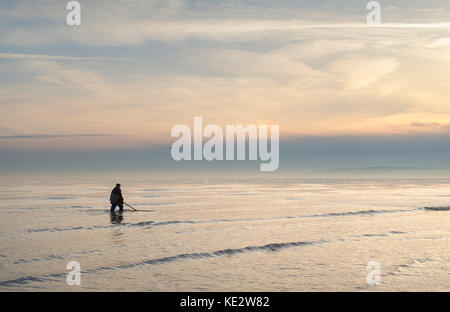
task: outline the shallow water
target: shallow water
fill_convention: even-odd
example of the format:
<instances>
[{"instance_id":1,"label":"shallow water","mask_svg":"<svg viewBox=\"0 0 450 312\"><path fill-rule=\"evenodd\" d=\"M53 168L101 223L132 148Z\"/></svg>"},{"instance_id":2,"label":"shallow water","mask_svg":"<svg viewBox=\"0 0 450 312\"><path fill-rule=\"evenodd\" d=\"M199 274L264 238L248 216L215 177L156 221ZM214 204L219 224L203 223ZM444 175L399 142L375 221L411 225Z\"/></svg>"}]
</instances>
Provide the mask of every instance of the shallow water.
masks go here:
<instances>
[{"instance_id":1,"label":"shallow water","mask_svg":"<svg viewBox=\"0 0 450 312\"><path fill-rule=\"evenodd\" d=\"M269 180L233 179L213 180L202 179L180 180L130 179L122 183L125 200L141 211L133 212L126 208L122 218L109 216L107 202L113 183L90 178L78 179L3 179L1 183L0 222L0 291L268 291L358 291L433 290L450 292L450 181L434 179L412 180L277 179ZM81 286L68 286L66 264L77 260L81 266ZM381 286L368 286L366 277L370 271L366 265L375 260L381 265Z\"/></svg>"}]
</instances>

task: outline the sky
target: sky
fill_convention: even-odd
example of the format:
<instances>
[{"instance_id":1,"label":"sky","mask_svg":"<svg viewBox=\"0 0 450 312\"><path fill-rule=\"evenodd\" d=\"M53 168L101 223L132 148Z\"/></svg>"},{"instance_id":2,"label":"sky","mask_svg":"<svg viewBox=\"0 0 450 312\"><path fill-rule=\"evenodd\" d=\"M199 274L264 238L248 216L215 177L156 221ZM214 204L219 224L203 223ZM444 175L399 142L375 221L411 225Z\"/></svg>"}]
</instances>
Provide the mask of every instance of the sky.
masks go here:
<instances>
[{"instance_id":1,"label":"sky","mask_svg":"<svg viewBox=\"0 0 450 312\"><path fill-rule=\"evenodd\" d=\"M401 167L448 167L450 117L450 3L446 0L423 1L411 0L381 1L381 25L367 25L367 1L345 0L321 1L216 0L202 1L176 0L99 0L81 1L81 26L67 26L66 21L66 1L2 0L0 6L0 170L86 168L156 169L160 170L216 168L254 169L256 164L174 164L167 152L174 139L169 135L172 127L179 124L193 125L194 116L202 116L205 124L232 125L280 125L280 169L310 168L314 169L388 166Z\"/></svg>"}]
</instances>

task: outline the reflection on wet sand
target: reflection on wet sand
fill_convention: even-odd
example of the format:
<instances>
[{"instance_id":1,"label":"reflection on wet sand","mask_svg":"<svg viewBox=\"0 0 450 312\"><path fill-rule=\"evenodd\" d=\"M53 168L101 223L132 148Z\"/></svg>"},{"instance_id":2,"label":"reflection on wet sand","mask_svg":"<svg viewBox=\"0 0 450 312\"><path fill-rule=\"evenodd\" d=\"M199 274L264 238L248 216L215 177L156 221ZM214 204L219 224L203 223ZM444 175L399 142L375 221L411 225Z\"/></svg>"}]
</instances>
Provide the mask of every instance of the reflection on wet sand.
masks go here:
<instances>
[{"instance_id":1,"label":"reflection on wet sand","mask_svg":"<svg viewBox=\"0 0 450 312\"><path fill-rule=\"evenodd\" d=\"M119 246L120 246L124 245L124 232L122 228L123 227L114 227L112 230L111 237L114 245ZM123 214L121 213L115 212L110 214L110 218L111 224L116 224L118 225L122 223L123 219Z\"/></svg>"},{"instance_id":2,"label":"reflection on wet sand","mask_svg":"<svg viewBox=\"0 0 450 312\"><path fill-rule=\"evenodd\" d=\"M118 224L122 223L123 219L123 215L120 213L111 213L110 216L111 224Z\"/></svg>"}]
</instances>

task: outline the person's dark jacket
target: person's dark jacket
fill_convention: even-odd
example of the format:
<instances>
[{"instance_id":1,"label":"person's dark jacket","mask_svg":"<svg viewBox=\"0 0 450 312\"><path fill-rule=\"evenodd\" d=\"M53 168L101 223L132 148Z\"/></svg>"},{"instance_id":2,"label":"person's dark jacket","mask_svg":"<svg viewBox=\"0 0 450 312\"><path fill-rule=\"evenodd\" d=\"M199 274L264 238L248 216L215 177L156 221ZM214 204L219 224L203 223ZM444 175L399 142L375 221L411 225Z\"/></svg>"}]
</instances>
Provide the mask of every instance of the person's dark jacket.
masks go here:
<instances>
[{"instance_id":1,"label":"person's dark jacket","mask_svg":"<svg viewBox=\"0 0 450 312\"><path fill-rule=\"evenodd\" d=\"M110 200L111 204L123 204L123 199L120 187L117 187L117 186L111 191Z\"/></svg>"}]
</instances>

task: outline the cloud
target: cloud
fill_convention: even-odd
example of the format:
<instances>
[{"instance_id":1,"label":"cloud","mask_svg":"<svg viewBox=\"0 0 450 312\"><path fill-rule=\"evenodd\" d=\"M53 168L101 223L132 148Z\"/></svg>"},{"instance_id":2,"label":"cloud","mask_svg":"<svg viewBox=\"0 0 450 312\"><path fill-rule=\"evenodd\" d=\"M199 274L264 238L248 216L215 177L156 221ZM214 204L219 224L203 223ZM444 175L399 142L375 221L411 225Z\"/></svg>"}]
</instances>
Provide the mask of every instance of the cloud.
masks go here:
<instances>
[{"instance_id":1,"label":"cloud","mask_svg":"<svg viewBox=\"0 0 450 312\"><path fill-rule=\"evenodd\" d=\"M113 135L105 134L59 134L55 135L45 134L38 134L36 135L20 135L4 136L0 136L1 141L2 140L17 140L24 139L28 140L33 139L43 139L62 138L70 138L91 137L102 137L111 136Z\"/></svg>"},{"instance_id":2,"label":"cloud","mask_svg":"<svg viewBox=\"0 0 450 312\"><path fill-rule=\"evenodd\" d=\"M435 128L450 129L450 123L448 124L443 124L436 122L412 122L411 125L412 127L427 128Z\"/></svg>"},{"instance_id":3,"label":"cloud","mask_svg":"<svg viewBox=\"0 0 450 312\"><path fill-rule=\"evenodd\" d=\"M38 54L30 54L10 53L0 53L0 59L14 59L37 60L52 60L59 61L57 60L80 61L123 61L129 59L123 58L115 58L93 57L85 57L63 56L52 55Z\"/></svg>"},{"instance_id":4,"label":"cloud","mask_svg":"<svg viewBox=\"0 0 450 312\"><path fill-rule=\"evenodd\" d=\"M428 45L428 47L432 48L437 47L449 47L450 45L450 38L439 38Z\"/></svg>"},{"instance_id":5,"label":"cloud","mask_svg":"<svg viewBox=\"0 0 450 312\"><path fill-rule=\"evenodd\" d=\"M82 27L71 28L64 24L64 6L53 9L54 20L47 21L44 9L37 11L34 19L28 24L31 14L25 4L14 12L1 11L7 21L0 31L0 41L3 51L39 51L43 54L1 53L0 59L24 60L19 62L0 61L0 122L7 130L0 129L2 135L78 132L123 134L139 138L141 143L167 141L172 125L191 122L194 115L203 116L208 123L227 124L280 124L283 134L392 133L418 131L436 131L438 127L417 127L414 122L447 124L449 118L430 113L434 110L448 110L448 85L450 70L447 53L426 47L432 42L442 44L450 26L444 23L384 24L375 27L364 24L365 5L353 16L354 11L336 11L339 6L324 10L319 6L302 11L297 7L298 1L283 1L283 6L270 2L233 2L234 6L223 8L216 2L196 2L196 11L190 1L180 1L173 5L162 1L92 1L84 6ZM126 57L134 62L107 63L102 61L123 60L114 55ZM17 45L34 48L18 50ZM87 53L99 57L81 57ZM92 137L92 141L103 139Z\"/></svg>"},{"instance_id":6,"label":"cloud","mask_svg":"<svg viewBox=\"0 0 450 312\"><path fill-rule=\"evenodd\" d=\"M57 1L33 2L19 0L1 5L0 16L5 23L0 32L0 43L21 46L44 45L58 43L74 43L92 46L109 46L142 45L152 40L175 41L192 39L223 40L239 42L250 40L259 40L273 33L286 32L299 32L314 29L367 29L371 27L365 23L367 11L364 3L356 1L297 1L268 2L264 1L217 1L153 0L149 1L139 0L124 1L120 0L94 0L82 5L82 27L71 28L64 23L67 12L64 5ZM396 3L396 7L388 6L383 8L387 16L385 21L377 29L415 28L420 29L450 29L450 23L441 21L448 15L448 5L443 2L430 9L417 3L408 2Z\"/></svg>"},{"instance_id":7,"label":"cloud","mask_svg":"<svg viewBox=\"0 0 450 312\"><path fill-rule=\"evenodd\" d=\"M359 56L352 56L354 57L349 57L335 61L328 65L328 70L335 74L338 79L344 81L349 88L365 88L369 87L386 75L393 72L398 69L399 63L396 59L386 58L363 58Z\"/></svg>"},{"instance_id":8,"label":"cloud","mask_svg":"<svg viewBox=\"0 0 450 312\"><path fill-rule=\"evenodd\" d=\"M407 29L430 30L437 29L450 30L450 23L387 23L375 26L371 26L364 23L312 23L305 20L254 19L181 19L177 20L108 20L90 24L88 28L83 26L73 31L67 31L66 25L54 26L43 26L36 29L27 27L19 27L5 30L0 40L5 45L29 46L54 44L59 42L74 43L90 46L127 46L131 45L138 46L143 45L153 40L168 42L175 42L193 39L236 42L240 42L252 40L261 40L281 33L292 32L301 32L315 30L350 30L355 29L360 31Z\"/></svg>"}]
</instances>

